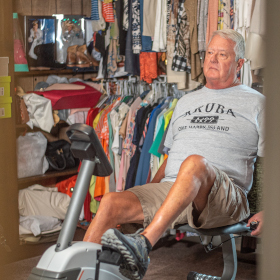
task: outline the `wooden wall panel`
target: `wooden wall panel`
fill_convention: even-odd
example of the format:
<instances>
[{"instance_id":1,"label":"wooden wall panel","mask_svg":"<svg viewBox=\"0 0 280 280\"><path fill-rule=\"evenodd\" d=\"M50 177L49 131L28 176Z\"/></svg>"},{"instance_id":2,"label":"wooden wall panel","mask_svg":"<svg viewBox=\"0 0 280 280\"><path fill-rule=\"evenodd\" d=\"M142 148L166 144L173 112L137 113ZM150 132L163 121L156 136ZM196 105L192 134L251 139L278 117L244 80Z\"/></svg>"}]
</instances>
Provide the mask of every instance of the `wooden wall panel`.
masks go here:
<instances>
[{"instance_id":1,"label":"wooden wall panel","mask_svg":"<svg viewBox=\"0 0 280 280\"><path fill-rule=\"evenodd\" d=\"M82 15L82 0L72 0L72 15Z\"/></svg>"},{"instance_id":2,"label":"wooden wall panel","mask_svg":"<svg viewBox=\"0 0 280 280\"><path fill-rule=\"evenodd\" d=\"M91 15L91 0L82 0L83 2L83 6L82 4L83 8L83 13L81 13L87 17L90 17Z\"/></svg>"},{"instance_id":3,"label":"wooden wall panel","mask_svg":"<svg viewBox=\"0 0 280 280\"><path fill-rule=\"evenodd\" d=\"M56 8L57 14L64 14L71 15L72 13L72 6L71 2L73 1L70 0L57 0L56 4Z\"/></svg>"},{"instance_id":4,"label":"wooden wall panel","mask_svg":"<svg viewBox=\"0 0 280 280\"><path fill-rule=\"evenodd\" d=\"M14 12L17 12L18 14L25 15L31 15L32 11L32 0L14 0L15 5L14 6Z\"/></svg>"},{"instance_id":5,"label":"wooden wall panel","mask_svg":"<svg viewBox=\"0 0 280 280\"><path fill-rule=\"evenodd\" d=\"M52 14L56 14L56 0L32 0L32 15L40 15L51 16Z\"/></svg>"},{"instance_id":6,"label":"wooden wall panel","mask_svg":"<svg viewBox=\"0 0 280 280\"><path fill-rule=\"evenodd\" d=\"M34 85L33 78L32 76L30 77L17 77L16 79L15 86L21 86L24 91L25 92L34 90Z\"/></svg>"}]
</instances>

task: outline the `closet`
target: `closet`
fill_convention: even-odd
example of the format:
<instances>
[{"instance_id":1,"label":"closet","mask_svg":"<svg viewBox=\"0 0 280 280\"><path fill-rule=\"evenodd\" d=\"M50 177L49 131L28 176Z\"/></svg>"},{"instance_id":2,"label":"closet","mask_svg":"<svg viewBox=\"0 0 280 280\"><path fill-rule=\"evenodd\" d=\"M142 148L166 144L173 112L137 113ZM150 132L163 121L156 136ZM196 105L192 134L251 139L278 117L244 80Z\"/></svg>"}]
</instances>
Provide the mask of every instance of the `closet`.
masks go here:
<instances>
[{"instance_id":1,"label":"closet","mask_svg":"<svg viewBox=\"0 0 280 280\"><path fill-rule=\"evenodd\" d=\"M93 73L75 73L71 70L56 70L20 72L14 72L13 35L13 13L17 13L20 15L31 15L35 16L40 15L50 16L54 14L83 15L89 18L91 11L91 0L14 0L10 1L4 0L0 0L1 22L0 35L0 57L9 57L9 76L11 76L11 96L13 100L12 105L12 118L0 119L0 187L1 193L0 198L0 264L20 260L38 255L38 250L37 245L19 245L18 222L19 222L18 205L18 192L19 190L36 183L46 186L54 186L58 179L62 180L71 176L77 173L77 168L60 171L55 171L39 176L17 179L17 175L16 138L21 134L30 130L26 124L21 124L17 123L19 113L16 108L16 95L14 90L17 85L21 86L25 92L34 90L34 86L41 81L45 81L49 75L56 75L68 78L76 77L82 79L87 79L97 74ZM12 252L8 252L5 248L5 243L9 246ZM42 248L42 252L50 245L46 243ZM5 229L1 230L1 226Z\"/></svg>"}]
</instances>

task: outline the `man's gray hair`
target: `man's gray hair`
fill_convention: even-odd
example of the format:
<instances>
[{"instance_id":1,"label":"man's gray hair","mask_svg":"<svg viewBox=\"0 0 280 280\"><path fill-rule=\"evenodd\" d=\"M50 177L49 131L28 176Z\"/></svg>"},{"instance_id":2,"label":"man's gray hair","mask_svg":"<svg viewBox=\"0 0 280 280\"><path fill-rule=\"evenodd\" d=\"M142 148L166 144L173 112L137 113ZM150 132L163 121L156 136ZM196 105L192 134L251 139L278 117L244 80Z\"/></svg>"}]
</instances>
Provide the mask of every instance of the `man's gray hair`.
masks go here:
<instances>
[{"instance_id":1,"label":"man's gray hair","mask_svg":"<svg viewBox=\"0 0 280 280\"><path fill-rule=\"evenodd\" d=\"M243 59L245 55L245 41L242 35L236 31L232 29L226 29L222 30L218 30L213 32L211 37L208 43L207 47L207 49L209 45L214 36L218 35L219 36L225 39L229 39L233 41L235 43L234 50L236 55L235 60L238 61L238 59Z\"/></svg>"}]
</instances>

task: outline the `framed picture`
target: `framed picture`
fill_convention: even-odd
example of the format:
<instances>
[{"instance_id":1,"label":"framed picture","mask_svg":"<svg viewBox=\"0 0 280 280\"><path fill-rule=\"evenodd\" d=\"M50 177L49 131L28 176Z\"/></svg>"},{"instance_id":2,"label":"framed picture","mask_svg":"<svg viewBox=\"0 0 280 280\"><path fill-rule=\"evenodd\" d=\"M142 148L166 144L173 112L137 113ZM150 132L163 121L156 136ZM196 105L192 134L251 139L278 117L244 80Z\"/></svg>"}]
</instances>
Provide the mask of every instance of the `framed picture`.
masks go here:
<instances>
[{"instance_id":1,"label":"framed picture","mask_svg":"<svg viewBox=\"0 0 280 280\"><path fill-rule=\"evenodd\" d=\"M77 45L83 45L86 43L85 34L85 21L83 15L73 15L56 14L52 15L56 18L56 62L61 63L61 64L66 63L67 57L67 50L70 46Z\"/></svg>"},{"instance_id":2,"label":"framed picture","mask_svg":"<svg viewBox=\"0 0 280 280\"><path fill-rule=\"evenodd\" d=\"M56 18L49 16L25 16L25 34L26 54L29 66L40 67L51 67L54 62L55 58L55 49L56 27Z\"/></svg>"}]
</instances>

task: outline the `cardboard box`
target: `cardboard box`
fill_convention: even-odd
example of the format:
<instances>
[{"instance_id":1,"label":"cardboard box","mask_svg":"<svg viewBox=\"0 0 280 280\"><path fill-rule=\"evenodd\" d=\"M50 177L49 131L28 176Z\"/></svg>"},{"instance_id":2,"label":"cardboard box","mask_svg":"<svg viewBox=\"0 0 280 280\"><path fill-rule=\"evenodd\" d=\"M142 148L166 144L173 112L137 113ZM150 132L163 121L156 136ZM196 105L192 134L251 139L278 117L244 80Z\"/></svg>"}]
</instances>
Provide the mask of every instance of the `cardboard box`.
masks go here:
<instances>
[{"instance_id":1,"label":"cardboard box","mask_svg":"<svg viewBox=\"0 0 280 280\"><path fill-rule=\"evenodd\" d=\"M8 71L9 57L0 57L0 76L8 76Z\"/></svg>"},{"instance_id":2,"label":"cardboard box","mask_svg":"<svg viewBox=\"0 0 280 280\"><path fill-rule=\"evenodd\" d=\"M0 119L3 118L11 118L11 108L12 98L10 97L6 97L8 98L4 98L1 100L0 107Z\"/></svg>"},{"instance_id":3,"label":"cardboard box","mask_svg":"<svg viewBox=\"0 0 280 280\"><path fill-rule=\"evenodd\" d=\"M8 97L10 97L10 87L11 77L9 76L0 76L0 103L4 103L3 102L2 100Z\"/></svg>"}]
</instances>

